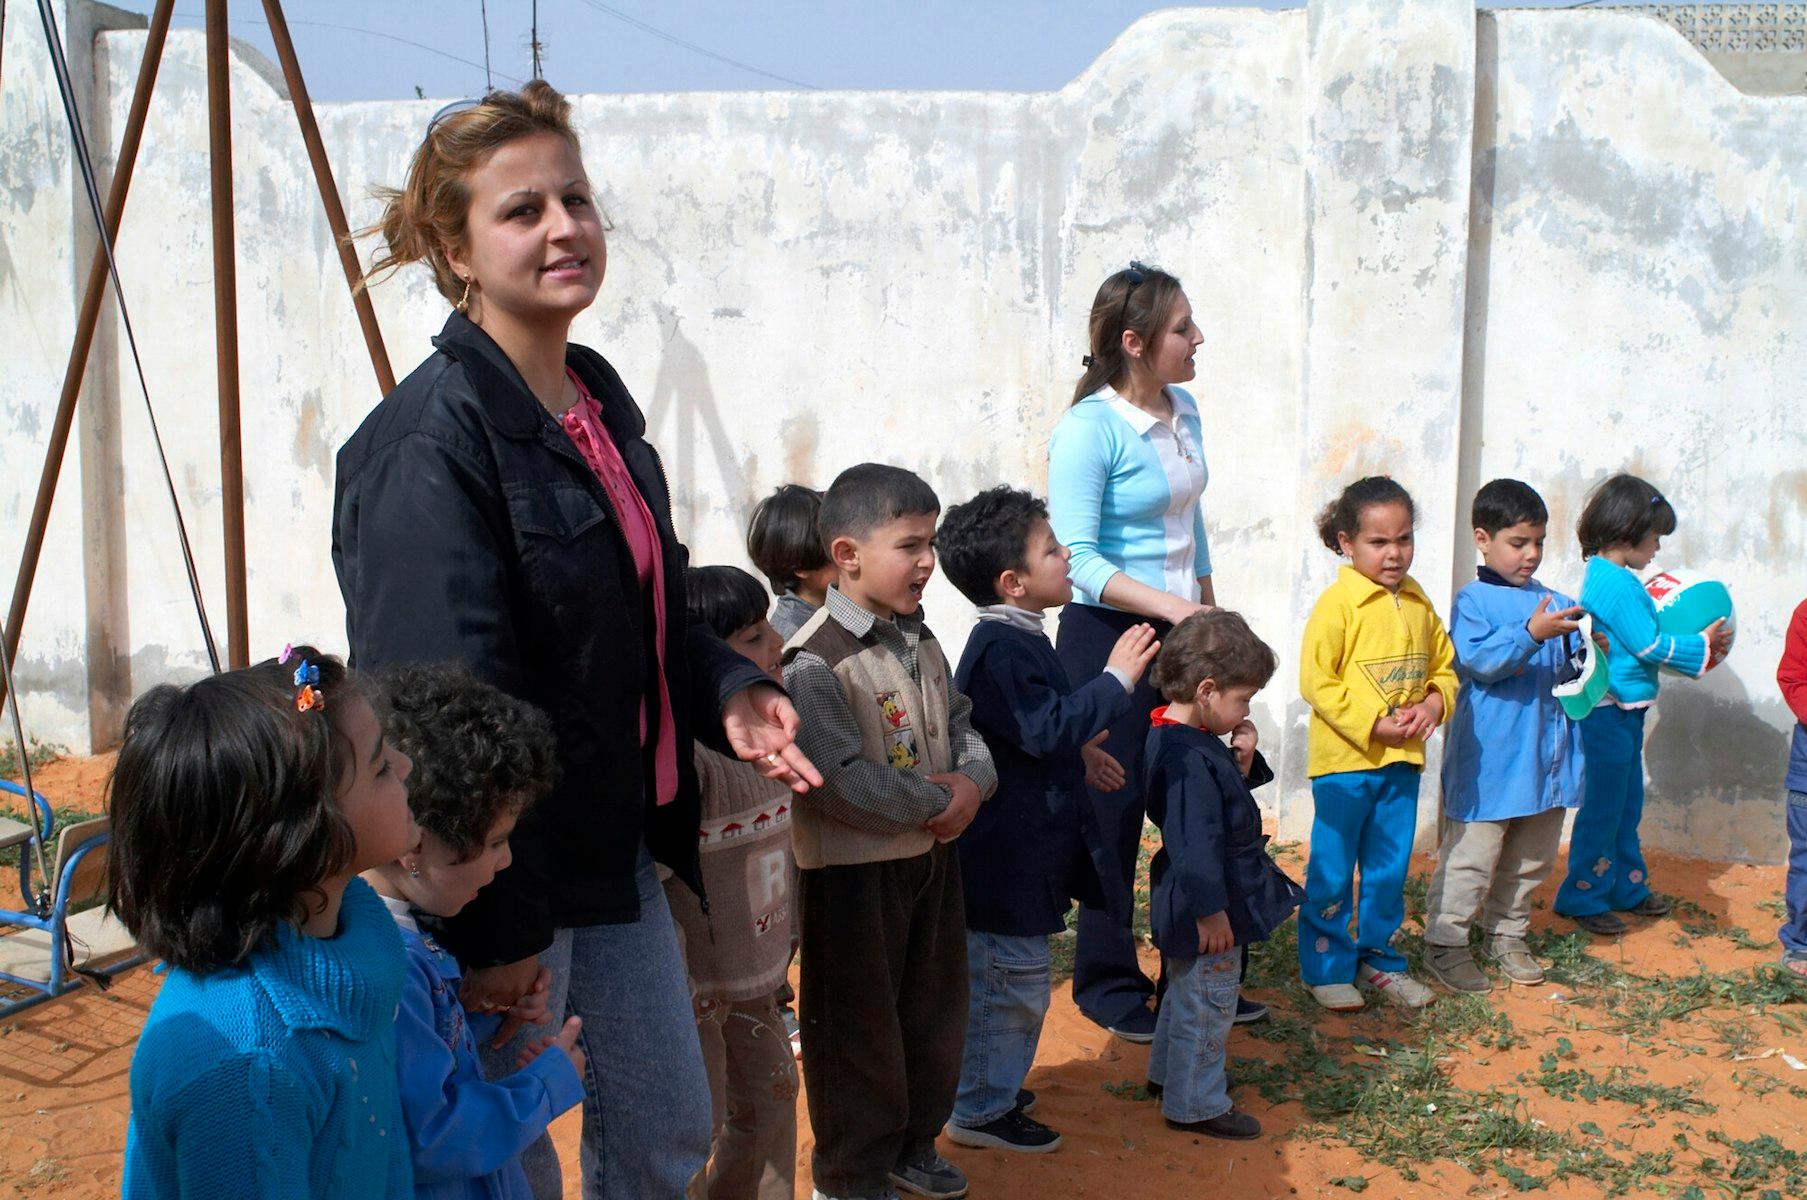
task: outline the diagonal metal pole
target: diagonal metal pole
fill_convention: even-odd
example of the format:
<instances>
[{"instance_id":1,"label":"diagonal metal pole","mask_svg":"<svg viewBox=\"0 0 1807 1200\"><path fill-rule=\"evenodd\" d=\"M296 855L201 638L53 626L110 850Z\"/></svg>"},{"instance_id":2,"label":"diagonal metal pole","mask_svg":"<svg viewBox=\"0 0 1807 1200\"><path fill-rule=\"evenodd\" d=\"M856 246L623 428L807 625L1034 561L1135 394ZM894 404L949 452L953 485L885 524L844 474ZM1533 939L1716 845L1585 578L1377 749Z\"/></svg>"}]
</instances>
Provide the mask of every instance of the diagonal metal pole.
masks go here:
<instances>
[{"instance_id":1,"label":"diagonal metal pole","mask_svg":"<svg viewBox=\"0 0 1807 1200\"><path fill-rule=\"evenodd\" d=\"M334 240L381 394L386 394L395 388L395 379L377 319L366 289L361 286L362 271L349 235L348 224L282 9L280 0L263 0L264 10Z\"/></svg>"},{"instance_id":2,"label":"diagonal metal pole","mask_svg":"<svg viewBox=\"0 0 1807 1200\"><path fill-rule=\"evenodd\" d=\"M205 9L206 63L209 123L216 360L218 401L229 670L249 666L243 471L236 308L236 269L229 75L230 69L227 0L207 0Z\"/></svg>"},{"instance_id":3,"label":"diagonal metal pole","mask_svg":"<svg viewBox=\"0 0 1807 1200\"><path fill-rule=\"evenodd\" d=\"M121 222L175 0L159 0L149 23L144 53L118 155L105 212L105 237L94 253L84 292L34 505L28 527L3 634L4 649L9 660L15 659L78 399L81 389L106 288L108 268L104 242L115 239ZM0 682L0 698L7 689Z\"/></svg>"}]
</instances>

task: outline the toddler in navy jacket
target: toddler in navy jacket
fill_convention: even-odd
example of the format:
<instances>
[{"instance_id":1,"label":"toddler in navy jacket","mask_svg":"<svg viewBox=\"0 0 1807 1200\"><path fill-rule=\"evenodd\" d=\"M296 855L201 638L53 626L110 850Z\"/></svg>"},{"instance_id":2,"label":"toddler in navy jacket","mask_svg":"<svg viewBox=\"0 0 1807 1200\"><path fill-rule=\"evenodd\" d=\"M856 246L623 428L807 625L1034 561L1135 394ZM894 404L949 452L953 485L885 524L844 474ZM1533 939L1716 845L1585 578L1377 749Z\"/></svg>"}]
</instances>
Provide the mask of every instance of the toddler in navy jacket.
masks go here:
<instances>
[{"instance_id":1,"label":"toddler in navy jacket","mask_svg":"<svg viewBox=\"0 0 1807 1200\"><path fill-rule=\"evenodd\" d=\"M1072 897L1103 906L1102 890L1081 828L1084 744L1128 712L1131 692L1159 648L1151 625L1137 625L1121 636L1103 673L1074 687L1042 628L1044 610L1070 602L1069 552L1054 536L1043 502L1022 491L999 486L947 511L937 537L945 574L981 610L956 671L956 689L972 701L972 724L993 753L999 786L959 839L971 988L961 1079L947 1136L958 1144L1039 1153L1057 1149L1060 1135L1026 1115L1035 1098L1021 1086L1033 1061L1050 994L1049 935L1061 932Z\"/></svg>"},{"instance_id":2,"label":"toddler in navy jacket","mask_svg":"<svg viewBox=\"0 0 1807 1200\"><path fill-rule=\"evenodd\" d=\"M1241 947L1265 939L1291 916L1305 893L1268 857L1261 813L1250 789L1274 778L1256 747L1256 729L1248 719L1251 698L1273 676L1277 658L1236 613L1214 608L1190 616L1171 631L1155 667L1154 683L1169 703L1154 711L1143 763L1147 813L1162 831L1162 845L1151 865L1153 935L1165 958L1166 993L1160 1008L1149 1063L1149 1091L1160 1099L1167 1124L1176 1130L1232 1139L1250 1139L1261 1133L1256 1119L1233 1108L1227 1089L1225 1047L1236 1010Z\"/></svg>"}]
</instances>

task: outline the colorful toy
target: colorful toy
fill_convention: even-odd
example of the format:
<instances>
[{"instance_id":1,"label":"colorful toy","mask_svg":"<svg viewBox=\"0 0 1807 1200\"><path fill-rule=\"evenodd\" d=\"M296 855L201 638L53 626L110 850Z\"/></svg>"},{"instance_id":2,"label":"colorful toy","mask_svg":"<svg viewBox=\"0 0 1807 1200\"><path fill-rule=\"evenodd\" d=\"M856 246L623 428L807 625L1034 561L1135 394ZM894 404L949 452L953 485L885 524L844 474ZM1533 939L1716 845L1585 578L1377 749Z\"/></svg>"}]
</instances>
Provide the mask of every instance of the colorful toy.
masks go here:
<instances>
[{"instance_id":1,"label":"colorful toy","mask_svg":"<svg viewBox=\"0 0 1807 1200\"><path fill-rule=\"evenodd\" d=\"M1723 583L1662 570L1644 581L1645 589L1656 605L1659 632L1680 636L1701 634L1716 621L1725 620L1727 633L1735 635L1736 625L1735 610L1729 591ZM1723 660L1723 655L1708 662L1709 669Z\"/></svg>"}]
</instances>

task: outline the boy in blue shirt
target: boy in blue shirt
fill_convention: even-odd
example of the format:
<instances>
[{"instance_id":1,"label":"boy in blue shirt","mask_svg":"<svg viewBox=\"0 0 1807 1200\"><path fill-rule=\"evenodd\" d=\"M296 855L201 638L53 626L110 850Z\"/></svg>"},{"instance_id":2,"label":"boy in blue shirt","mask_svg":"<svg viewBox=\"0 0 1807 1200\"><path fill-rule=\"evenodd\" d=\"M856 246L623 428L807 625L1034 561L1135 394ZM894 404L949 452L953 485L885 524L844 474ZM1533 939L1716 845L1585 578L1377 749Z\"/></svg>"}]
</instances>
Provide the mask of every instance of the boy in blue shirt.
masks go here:
<instances>
[{"instance_id":1,"label":"boy in blue shirt","mask_svg":"<svg viewBox=\"0 0 1807 1200\"><path fill-rule=\"evenodd\" d=\"M1429 889L1424 966L1452 991L1485 993L1493 986L1469 950L1469 929L1478 912L1482 919L1483 953L1515 984L1543 983L1543 971L1526 944L1531 895L1555 864L1567 809L1580 805L1583 761L1577 728L1552 694L1569 661L1583 609L1533 578L1542 559L1548 519L1546 506L1532 487L1513 479L1497 479L1480 488L1471 506L1475 541L1482 559L1477 580L1457 592L1449 626L1460 684L1441 771L1443 792L1438 861Z\"/></svg>"},{"instance_id":2,"label":"boy in blue shirt","mask_svg":"<svg viewBox=\"0 0 1807 1200\"><path fill-rule=\"evenodd\" d=\"M970 635L956 673L956 689L972 701L972 724L991 750L998 774L998 789L959 838L971 991L962 1070L947 1136L960 1145L1042 1154L1059 1148L1060 1134L1027 1116L1035 1097L1021 1087L1033 1060L1050 994L1049 936L1062 931L1071 896L1103 906L1102 893L1081 830L1084 743L1129 712L1131 693L1159 648L1152 626L1138 623L1119 638L1102 673L1074 688L1042 626L1045 609L1070 602L1069 551L1055 538L1044 503L1025 492L999 486L947 511L937 537L943 568L950 581L979 608L979 624Z\"/></svg>"}]
</instances>

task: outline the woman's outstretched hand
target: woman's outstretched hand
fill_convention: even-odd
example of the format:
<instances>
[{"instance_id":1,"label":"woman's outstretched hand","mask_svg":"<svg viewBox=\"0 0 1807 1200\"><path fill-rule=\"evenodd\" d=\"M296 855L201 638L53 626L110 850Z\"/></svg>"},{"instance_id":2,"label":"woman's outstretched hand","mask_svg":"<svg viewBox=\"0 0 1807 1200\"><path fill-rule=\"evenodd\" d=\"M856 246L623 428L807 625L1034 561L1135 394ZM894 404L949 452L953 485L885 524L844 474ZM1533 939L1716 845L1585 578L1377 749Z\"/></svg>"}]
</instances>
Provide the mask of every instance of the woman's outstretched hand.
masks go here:
<instances>
[{"instance_id":1,"label":"woman's outstretched hand","mask_svg":"<svg viewBox=\"0 0 1807 1200\"><path fill-rule=\"evenodd\" d=\"M731 696L723 706L721 716L724 732L737 757L753 765L761 776L784 783L798 794L823 784L821 774L793 741L800 721L790 700L777 688L768 684L755 683Z\"/></svg>"}]
</instances>

